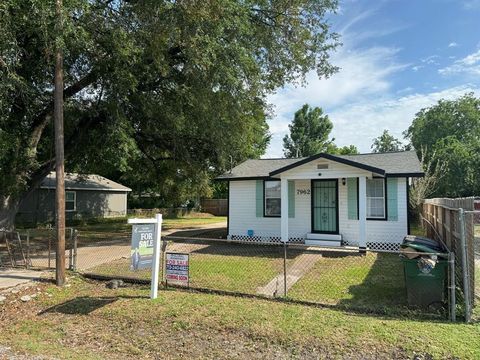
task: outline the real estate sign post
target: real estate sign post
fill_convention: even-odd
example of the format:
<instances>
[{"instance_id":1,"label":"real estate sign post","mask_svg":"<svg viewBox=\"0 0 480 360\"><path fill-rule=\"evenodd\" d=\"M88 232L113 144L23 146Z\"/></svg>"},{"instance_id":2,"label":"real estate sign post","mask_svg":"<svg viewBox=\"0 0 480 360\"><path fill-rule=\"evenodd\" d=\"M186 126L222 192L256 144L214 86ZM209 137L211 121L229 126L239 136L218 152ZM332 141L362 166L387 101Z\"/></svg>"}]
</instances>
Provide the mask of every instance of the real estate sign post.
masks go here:
<instances>
[{"instance_id":1,"label":"real estate sign post","mask_svg":"<svg viewBox=\"0 0 480 360\"><path fill-rule=\"evenodd\" d=\"M162 214L157 214L155 219L129 219L128 223L133 225L132 227L131 260L131 270L145 269L151 267L152 272L151 277L151 291L150 298L153 299L157 298L158 292L158 288L160 261L160 249L162 217Z\"/></svg>"}]
</instances>

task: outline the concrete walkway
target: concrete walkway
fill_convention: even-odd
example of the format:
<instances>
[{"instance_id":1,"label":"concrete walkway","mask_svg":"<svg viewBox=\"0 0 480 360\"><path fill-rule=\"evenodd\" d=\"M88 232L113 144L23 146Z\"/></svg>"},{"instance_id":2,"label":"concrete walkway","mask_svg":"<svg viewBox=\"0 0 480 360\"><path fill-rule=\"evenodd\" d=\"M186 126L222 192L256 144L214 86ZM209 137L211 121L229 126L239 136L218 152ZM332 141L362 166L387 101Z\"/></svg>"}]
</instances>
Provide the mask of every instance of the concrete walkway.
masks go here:
<instances>
[{"instance_id":1,"label":"concrete walkway","mask_svg":"<svg viewBox=\"0 0 480 360\"><path fill-rule=\"evenodd\" d=\"M308 254L302 254L297 257L291 265L287 265L287 272L286 283L287 291L306 274L311 270L318 260L320 260L322 256L321 254L310 253ZM284 296L284 274L279 274L274 278L265 286L257 289L257 294L271 297L280 296Z\"/></svg>"},{"instance_id":2,"label":"concrete walkway","mask_svg":"<svg viewBox=\"0 0 480 360\"><path fill-rule=\"evenodd\" d=\"M24 284L32 281L39 280L45 276L45 272L31 270L21 269L2 269L0 272L0 290L2 290Z\"/></svg>"},{"instance_id":3,"label":"concrete walkway","mask_svg":"<svg viewBox=\"0 0 480 360\"><path fill-rule=\"evenodd\" d=\"M97 245L78 247L77 252L77 271L84 271L98 266L107 263L120 259L130 257L131 246L129 242L122 242L120 245L118 239L113 239L110 241L101 243ZM217 223L198 225L186 228L180 228L170 229L162 231L162 237L175 233L182 234L189 234L184 236L195 238L194 237L215 229L226 227L226 222L221 222ZM33 266L43 267L47 267L48 263L48 259L46 255L44 257L33 259ZM53 269L55 266L55 256L52 256L50 265ZM68 267L69 251L66 251L66 263Z\"/></svg>"}]
</instances>

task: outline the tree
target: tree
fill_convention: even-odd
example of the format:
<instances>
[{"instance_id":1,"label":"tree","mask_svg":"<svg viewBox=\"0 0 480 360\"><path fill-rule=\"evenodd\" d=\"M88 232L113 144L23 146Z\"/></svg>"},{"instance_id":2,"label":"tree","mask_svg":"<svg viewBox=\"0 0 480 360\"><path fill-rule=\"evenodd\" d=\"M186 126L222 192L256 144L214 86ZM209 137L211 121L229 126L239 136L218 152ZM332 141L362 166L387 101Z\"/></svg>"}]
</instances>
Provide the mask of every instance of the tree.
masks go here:
<instances>
[{"instance_id":1,"label":"tree","mask_svg":"<svg viewBox=\"0 0 480 360\"><path fill-rule=\"evenodd\" d=\"M351 145L340 147L332 143L328 147L326 152L330 154L347 155L352 155L359 154L359 152L356 146L355 145Z\"/></svg>"},{"instance_id":2,"label":"tree","mask_svg":"<svg viewBox=\"0 0 480 360\"><path fill-rule=\"evenodd\" d=\"M385 129L382 134L378 137L374 139L371 148L374 153L380 153L397 151L401 151L403 148L401 141L388 133L390 132L386 129Z\"/></svg>"},{"instance_id":3,"label":"tree","mask_svg":"<svg viewBox=\"0 0 480 360\"><path fill-rule=\"evenodd\" d=\"M434 106L424 109L417 113L411 125L405 133L405 137L410 140L413 146L419 154L421 148L429 150L424 160L424 166L441 167L436 189L431 195L452 197L477 195L480 191L480 166L477 166L480 162L480 99L475 98L473 94L467 94L455 100L441 100Z\"/></svg>"},{"instance_id":4,"label":"tree","mask_svg":"<svg viewBox=\"0 0 480 360\"><path fill-rule=\"evenodd\" d=\"M319 76L328 76L337 69L329 63L329 52L338 45L337 35L331 32L325 16L336 9L337 1L296 0L287 2L258 2L229 0L204 2L73 0L64 3L64 27L63 38L65 90L65 146L66 166L69 171L100 172L139 190L159 193L173 204L184 201L186 193L208 191L208 178L230 166L230 156L235 164L249 157L258 157L264 152L269 139L266 121L268 94L288 82L304 79L306 73L315 68ZM54 59L54 7L52 1L9 0L0 2L0 227L11 227L19 204L52 169L54 158L52 150L52 79Z\"/></svg>"},{"instance_id":5,"label":"tree","mask_svg":"<svg viewBox=\"0 0 480 360\"><path fill-rule=\"evenodd\" d=\"M435 165L431 162L426 162L426 150L422 149L420 158L422 163L424 165L424 176L420 178L413 178L412 181L409 192L409 208L413 213L413 214L419 221L421 224L421 218L418 218L422 213L422 209L423 201L434 193L441 175L443 171L442 164L437 164Z\"/></svg>"},{"instance_id":6,"label":"tree","mask_svg":"<svg viewBox=\"0 0 480 360\"><path fill-rule=\"evenodd\" d=\"M333 125L328 116L323 113L322 109L318 107L312 108L306 103L302 108L295 112L293 122L289 125L290 135L286 135L283 139L284 155L288 158L309 156L323 152L326 152L329 147L333 142L334 139L329 140L330 133L333 128Z\"/></svg>"}]
</instances>

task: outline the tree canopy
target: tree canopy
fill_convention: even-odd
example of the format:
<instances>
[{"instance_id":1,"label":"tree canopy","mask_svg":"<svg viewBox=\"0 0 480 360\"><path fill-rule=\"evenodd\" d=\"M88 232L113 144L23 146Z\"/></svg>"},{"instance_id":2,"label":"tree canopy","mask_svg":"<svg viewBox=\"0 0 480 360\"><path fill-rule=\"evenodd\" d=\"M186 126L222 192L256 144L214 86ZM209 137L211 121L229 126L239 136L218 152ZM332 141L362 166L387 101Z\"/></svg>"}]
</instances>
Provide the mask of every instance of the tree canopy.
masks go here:
<instances>
[{"instance_id":1,"label":"tree canopy","mask_svg":"<svg viewBox=\"0 0 480 360\"><path fill-rule=\"evenodd\" d=\"M208 191L208 180L211 175L223 171L233 158L234 163L263 154L269 141L266 95L287 82L302 80L307 72L315 69L319 76L328 76L337 69L329 63L329 54L338 44L337 35L331 32L325 17L336 9L337 1L294 0L273 2L227 0L202 2L79 0L66 0L64 4L64 29L62 40L65 57L65 150L68 171L97 172L121 181L139 191L155 191L174 204L184 201L185 188L198 194ZM51 120L53 108L54 1L7 0L0 4L0 225L10 223L19 203L52 168L54 163Z\"/></svg>"},{"instance_id":2,"label":"tree canopy","mask_svg":"<svg viewBox=\"0 0 480 360\"><path fill-rule=\"evenodd\" d=\"M328 139L333 128L333 124L320 107L311 108L307 103L302 108L295 112L293 121L289 126L290 134L284 136L283 141L284 155L289 158L309 156L324 152L332 154L358 154L358 149L353 145L338 147L334 142L334 138Z\"/></svg>"},{"instance_id":3,"label":"tree canopy","mask_svg":"<svg viewBox=\"0 0 480 360\"><path fill-rule=\"evenodd\" d=\"M391 135L387 129L385 129L382 134L378 137L374 139L371 148L374 153L380 153L396 151L400 151L404 149L402 142L398 139Z\"/></svg>"},{"instance_id":4,"label":"tree canopy","mask_svg":"<svg viewBox=\"0 0 480 360\"><path fill-rule=\"evenodd\" d=\"M436 185L436 190L433 196L445 196L452 197L478 195L480 190L480 99L471 94L467 94L455 100L441 100L434 106L424 109L417 113L411 125L405 133L406 138L409 139L420 156L422 151L426 154L424 160L431 167L441 166L442 170Z\"/></svg>"}]
</instances>

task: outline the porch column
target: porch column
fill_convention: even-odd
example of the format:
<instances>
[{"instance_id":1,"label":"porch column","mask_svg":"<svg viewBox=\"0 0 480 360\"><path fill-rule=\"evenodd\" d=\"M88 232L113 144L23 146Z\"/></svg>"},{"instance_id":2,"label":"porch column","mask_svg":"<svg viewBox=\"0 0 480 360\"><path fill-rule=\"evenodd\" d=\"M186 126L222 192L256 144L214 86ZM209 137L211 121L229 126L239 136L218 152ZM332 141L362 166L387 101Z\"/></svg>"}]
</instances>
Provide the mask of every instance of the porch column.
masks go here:
<instances>
[{"instance_id":1,"label":"porch column","mask_svg":"<svg viewBox=\"0 0 480 360\"><path fill-rule=\"evenodd\" d=\"M288 218L289 220L288 213L288 180L283 178L281 180L281 241L284 242L288 242L289 237L288 232Z\"/></svg>"},{"instance_id":2,"label":"porch column","mask_svg":"<svg viewBox=\"0 0 480 360\"><path fill-rule=\"evenodd\" d=\"M366 200L366 177L359 177L359 195L358 193L359 201L359 209L358 213L359 221L359 248L360 252L365 252L366 248L366 205L367 207Z\"/></svg>"}]
</instances>

